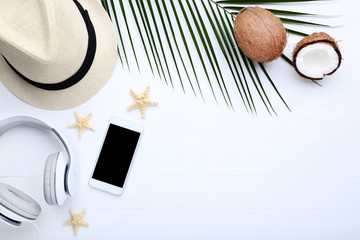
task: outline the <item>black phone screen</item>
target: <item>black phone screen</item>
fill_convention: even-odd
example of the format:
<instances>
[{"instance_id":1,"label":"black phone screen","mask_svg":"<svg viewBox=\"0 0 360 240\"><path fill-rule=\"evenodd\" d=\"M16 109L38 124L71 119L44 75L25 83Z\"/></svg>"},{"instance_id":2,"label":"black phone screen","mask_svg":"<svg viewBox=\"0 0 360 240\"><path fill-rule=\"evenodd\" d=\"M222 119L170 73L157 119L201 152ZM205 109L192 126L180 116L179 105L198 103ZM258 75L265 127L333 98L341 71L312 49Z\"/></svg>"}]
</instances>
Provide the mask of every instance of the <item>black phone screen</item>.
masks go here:
<instances>
[{"instance_id":1,"label":"black phone screen","mask_svg":"<svg viewBox=\"0 0 360 240\"><path fill-rule=\"evenodd\" d=\"M92 177L93 178L106 183L117 186L122 188L124 184L128 171L140 137L140 133L135 131L112 124L110 124L109 128L107 133L94 171Z\"/></svg>"}]
</instances>

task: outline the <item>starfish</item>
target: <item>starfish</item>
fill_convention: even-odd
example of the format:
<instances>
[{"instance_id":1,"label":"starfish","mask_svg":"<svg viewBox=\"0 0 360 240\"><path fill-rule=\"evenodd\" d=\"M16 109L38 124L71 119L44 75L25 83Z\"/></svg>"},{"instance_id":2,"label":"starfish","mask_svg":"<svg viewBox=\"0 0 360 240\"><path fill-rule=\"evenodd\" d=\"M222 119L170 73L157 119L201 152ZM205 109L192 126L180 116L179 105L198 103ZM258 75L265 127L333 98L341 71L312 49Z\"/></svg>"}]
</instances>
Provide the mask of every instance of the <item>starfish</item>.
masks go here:
<instances>
[{"instance_id":1,"label":"starfish","mask_svg":"<svg viewBox=\"0 0 360 240\"><path fill-rule=\"evenodd\" d=\"M86 211L84 210L78 214L76 214L71 208L70 211L71 216L70 220L67 221L62 225L67 226L72 225L74 230L74 235L76 235L80 226L84 226L86 227L90 226L88 224L83 218L86 213Z\"/></svg>"},{"instance_id":2,"label":"starfish","mask_svg":"<svg viewBox=\"0 0 360 240\"><path fill-rule=\"evenodd\" d=\"M87 117L82 117L76 112L75 111L76 121L76 122L72 124L66 126L69 128L77 128L78 130L78 138L81 138L82 135L85 130L90 130L94 131L95 129L95 128L91 126L88 122L90 118L92 115L91 113L86 116Z\"/></svg>"},{"instance_id":3,"label":"starfish","mask_svg":"<svg viewBox=\"0 0 360 240\"><path fill-rule=\"evenodd\" d=\"M144 92L140 94L136 93L133 89L130 89L130 91L134 99L134 102L126 108L129 110L133 109L137 109L136 108L140 110L143 118L146 116L146 111L147 107L151 106L155 106L159 103L150 99L149 98L150 85L149 87L148 85Z\"/></svg>"}]
</instances>

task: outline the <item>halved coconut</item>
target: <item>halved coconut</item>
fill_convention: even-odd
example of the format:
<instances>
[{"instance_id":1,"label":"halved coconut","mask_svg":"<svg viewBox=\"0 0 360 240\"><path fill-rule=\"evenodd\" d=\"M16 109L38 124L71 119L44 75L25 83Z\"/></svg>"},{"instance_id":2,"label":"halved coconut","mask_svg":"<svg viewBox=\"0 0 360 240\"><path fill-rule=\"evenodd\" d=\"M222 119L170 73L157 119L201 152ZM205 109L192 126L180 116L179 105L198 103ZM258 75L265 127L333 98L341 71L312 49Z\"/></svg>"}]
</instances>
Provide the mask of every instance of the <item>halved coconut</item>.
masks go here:
<instances>
[{"instance_id":1,"label":"halved coconut","mask_svg":"<svg viewBox=\"0 0 360 240\"><path fill-rule=\"evenodd\" d=\"M336 71L339 67L341 63L342 57L338 46L334 39L324 32L315 33L306 37L299 42L295 49L293 53L293 64L295 69L302 77L313 80L321 80L326 75L330 75Z\"/></svg>"}]
</instances>

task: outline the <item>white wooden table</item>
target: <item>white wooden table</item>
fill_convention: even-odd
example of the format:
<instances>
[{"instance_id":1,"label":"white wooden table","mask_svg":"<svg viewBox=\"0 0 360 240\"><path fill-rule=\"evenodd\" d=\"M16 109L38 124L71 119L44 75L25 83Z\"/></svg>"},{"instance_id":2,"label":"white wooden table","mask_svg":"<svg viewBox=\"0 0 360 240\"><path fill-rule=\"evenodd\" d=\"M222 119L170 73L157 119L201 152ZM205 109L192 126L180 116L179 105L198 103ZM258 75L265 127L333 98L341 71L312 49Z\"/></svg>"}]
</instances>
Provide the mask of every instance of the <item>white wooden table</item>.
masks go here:
<instances>
[{"instance_id":1,"label":"white wooden table","mask_svg":"<svg viewBox=\"0 0 360 240\"><path fill-rule=\"evenodd\" d=\"M325 79L321 87L302 79L281 59L266 65L276 85L291 108L291 114L279 101L276 105L279 117L270 116L262 109L257 117L245 112L239 107L230 111L223 103L217 104L212 100L210 91L206 103L189 93L184 94L180 88L173 89L157 78L146 72L129 71L118 63L112 77L102 90L88 102L74 109L63 111L46 111L29 106L17 98L0 83L0 118L23 114L35 116L51 124L67 137L80 165L79 194L61 207L47 207L42 195L42 173L47 155L59 147L55 142L49 141L48 134L34 129L18 128L0 138L0 180L18 187L36 199L42 205L42 214L36 221L43 239L182 239L307 240L355 240L360 239L360 80L358 74L358 42L360 38L358 9L360 4L355 1L346 0L337 2L343 15L337 18L343 26L327 30L329 34L338 39L344 60L342 66L334 75ZM90 188L88 182L108 120L113 114L144 124L145 132L124 193L119 198ZM125 109L133 100L129 92L130 87L141 93L147 85L151 85L150 98L159 101L159 105L148 109L146 118L142 119L139 111L129 111ZM0 224L0 239L37 239L38 233L33 225L27 224L17 229ZM77 131L65 127L75 121L74 110L83 116L93 113L90 123L97 129L93 132L85 131L81 140L77 139ZM69 208L77 211L86 210L85 220L90 224L89 228L81 227L75 237L72 228L61 226L69 217ZM296 40L290 39L286 54L290 53ZM235 106L241 106L240 99L235 100Z\"/></svg>"}]
</instances>

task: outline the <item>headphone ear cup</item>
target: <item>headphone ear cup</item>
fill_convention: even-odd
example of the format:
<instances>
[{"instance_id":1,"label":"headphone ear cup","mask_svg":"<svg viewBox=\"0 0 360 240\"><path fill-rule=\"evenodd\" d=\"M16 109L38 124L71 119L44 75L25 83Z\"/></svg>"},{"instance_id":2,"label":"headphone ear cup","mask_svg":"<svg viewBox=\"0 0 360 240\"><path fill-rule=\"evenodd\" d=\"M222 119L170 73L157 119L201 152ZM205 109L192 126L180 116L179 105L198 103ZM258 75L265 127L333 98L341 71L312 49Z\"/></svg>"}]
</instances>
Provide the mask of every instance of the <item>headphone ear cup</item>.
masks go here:
<instances>
[{"instance_id":1,"label":"headphone ear cup","mask_svg":"<svg viewBox=\"0 0 360 240\"><path fill-rule=\"evenodd\" d=\"M0 183L0 213L3 217L2 219L8 223L16 226L20 225L22 221L35 220L39 215L41 211L40 205L33 199L29 196L23 192L7 184Z\"/></svg>"},{"instance_id":2,"label":"headphone ear cup","mask_svg":"<svg viewBox=\"0 0 360 240\"><path fill-rule=\"evenodd\" d=\"M65 201L67 197L65 189L65 176L67 161L62 152L58 153L54 153L49 156L46 162L44 172L44 197L46 202L50 205L62 205Z\"/></svg>"},{"instance_id":3,"label":"headphone ear cup","mask_svg":"<svg viewBox=\"0 0 360 240\"><path fill-rule=\"evenodd\" d=\"M44 189L44 197L46 202L50 205L56 205L55 188L53 187L54 185L55 180L53 172L55 171L56 164L56 160L57 156L54 155L56 154L51 154L48 158L45 165L44 174L44 179L43 183Z\"/></svg>"}]
</instances>

